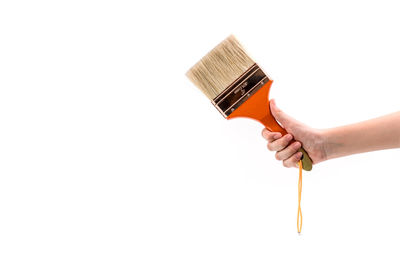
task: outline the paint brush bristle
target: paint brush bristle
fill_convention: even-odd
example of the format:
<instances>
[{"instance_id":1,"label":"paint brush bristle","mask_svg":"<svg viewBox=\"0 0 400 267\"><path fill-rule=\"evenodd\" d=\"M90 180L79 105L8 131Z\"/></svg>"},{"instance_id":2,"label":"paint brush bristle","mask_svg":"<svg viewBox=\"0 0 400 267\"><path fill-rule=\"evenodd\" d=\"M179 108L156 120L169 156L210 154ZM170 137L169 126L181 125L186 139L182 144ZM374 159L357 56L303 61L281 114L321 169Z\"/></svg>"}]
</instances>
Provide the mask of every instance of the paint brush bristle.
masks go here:
<instances>
[{"instance_id":1,"label":"paint brush bristle","mask_svg":"<svg viewBox=\"0 0 400 267\"><path fill-rule=\"evenodd\" d=\"M236 38L232 35L223 41L207 54L186 73L187 76L211 101L223 91L252 66L256 63L250 58Z\"/></svg>"}]
</instances>

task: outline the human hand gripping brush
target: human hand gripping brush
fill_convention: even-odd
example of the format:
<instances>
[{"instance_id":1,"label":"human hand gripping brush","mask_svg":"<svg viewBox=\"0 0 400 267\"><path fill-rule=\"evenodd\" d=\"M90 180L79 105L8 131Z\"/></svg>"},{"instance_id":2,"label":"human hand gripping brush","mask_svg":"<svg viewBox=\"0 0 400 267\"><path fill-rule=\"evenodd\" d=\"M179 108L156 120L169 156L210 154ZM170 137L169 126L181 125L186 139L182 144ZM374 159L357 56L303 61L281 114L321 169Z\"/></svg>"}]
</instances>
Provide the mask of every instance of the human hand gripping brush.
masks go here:
<instances>
[{"instance_id":1,"label":"human hand gripping brush","mask_svg":"<svg viewBox=\"0 0 400 267\"><path fill-rule=\"evenodd\" d=\"M226 119L241 117L253 119L259 121L271 132L279 132L283 135L287 134L286 130L280 126L271 113L269 103L269 92L272 82L273 82L250 57L235 37L231 35L220 43L189 70L186 74L189 79L210 99L212 103ZM301 199L302 177L302 169L309 171L312 169L312 160L304 149L300 146L299 151L303 155L299 159L298 207L297 220L297 229L300 234L302 225L302 216L300 204ZM291 143L296 142L293 139Z\"/></svg>"}]
</instances>

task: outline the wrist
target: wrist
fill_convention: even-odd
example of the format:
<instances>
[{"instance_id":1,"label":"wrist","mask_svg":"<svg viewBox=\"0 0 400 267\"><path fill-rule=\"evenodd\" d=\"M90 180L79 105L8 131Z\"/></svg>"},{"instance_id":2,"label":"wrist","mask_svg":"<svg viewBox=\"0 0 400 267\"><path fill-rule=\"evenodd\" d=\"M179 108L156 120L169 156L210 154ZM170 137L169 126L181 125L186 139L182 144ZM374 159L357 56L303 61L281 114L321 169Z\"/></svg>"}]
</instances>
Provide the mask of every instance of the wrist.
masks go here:
<instances>
[{"instance_id":1,"label":"wrist","mask_svg":"<svg viewBox=\"0 0 400 267\"><path fill-rule=\"evenodd\" d=\"M338 147L337 143L334 139L335 135L333 132L335 130L331 129L323 129L325 130L321 130L322 147L324 156L324 160L328 160L337 157L336 152L337 154L337 147Z\"/></svg>"}]
</instances>

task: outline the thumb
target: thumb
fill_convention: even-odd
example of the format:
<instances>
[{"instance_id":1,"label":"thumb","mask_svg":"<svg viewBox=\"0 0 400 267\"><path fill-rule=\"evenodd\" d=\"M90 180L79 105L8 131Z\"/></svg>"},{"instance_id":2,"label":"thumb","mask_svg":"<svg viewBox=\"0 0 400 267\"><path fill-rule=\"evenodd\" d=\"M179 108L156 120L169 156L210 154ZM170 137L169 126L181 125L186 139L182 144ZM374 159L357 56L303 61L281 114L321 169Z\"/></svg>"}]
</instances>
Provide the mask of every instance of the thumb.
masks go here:
<instances>
[{"instance_id":1,"label":"thumb","mask_svg":"<svg viewBox=\"0 0 400 267\"><path fill-rule=\"evenodd\" d=\"M274 99L273 99L271 100L270 101L270 108L271 112L274 117L283 127L283 128L288 129L295 123L295 120L291 117L278 108Z\"/></svg>"}]
</instances>

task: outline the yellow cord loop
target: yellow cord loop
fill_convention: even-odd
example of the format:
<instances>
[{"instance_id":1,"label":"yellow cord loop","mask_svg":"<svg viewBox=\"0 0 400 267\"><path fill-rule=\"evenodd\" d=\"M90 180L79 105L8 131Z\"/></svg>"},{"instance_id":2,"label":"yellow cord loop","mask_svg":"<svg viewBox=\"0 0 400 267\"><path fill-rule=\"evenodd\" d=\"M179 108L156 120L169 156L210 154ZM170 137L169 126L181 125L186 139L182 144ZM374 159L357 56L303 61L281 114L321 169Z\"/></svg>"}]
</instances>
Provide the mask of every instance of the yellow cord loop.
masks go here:
<instances>
[{"instance_id":1,"label":"yellow cord loop","mask_svg":"<svg viewBox=\"0 0 400 267\"><path fill-rule=\"evenodd\" d=\"M298 164L299 170L298 190L298 203L297 222L297 229L299 234L301 233L302 227L302 222L303 220L301 208L301 203L302 185L302 161L300 160Z\"/></svg>"}]
</instances>

